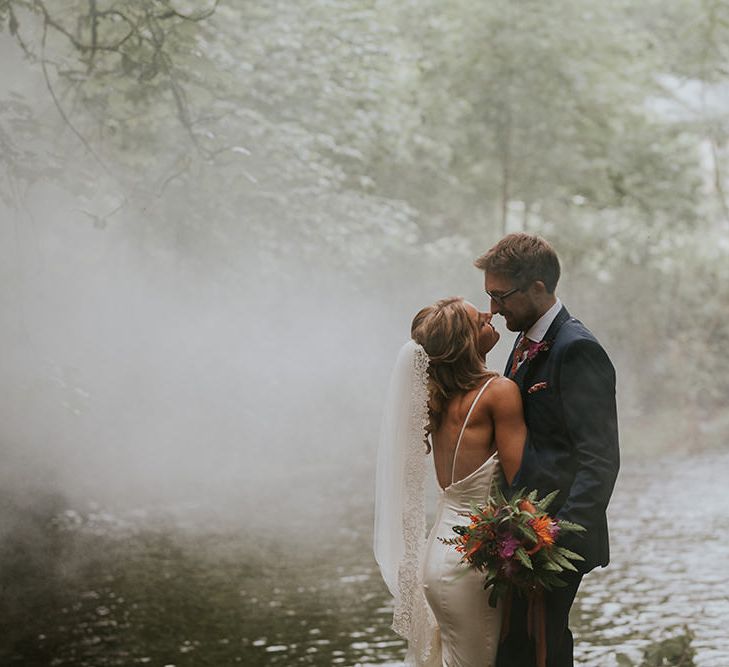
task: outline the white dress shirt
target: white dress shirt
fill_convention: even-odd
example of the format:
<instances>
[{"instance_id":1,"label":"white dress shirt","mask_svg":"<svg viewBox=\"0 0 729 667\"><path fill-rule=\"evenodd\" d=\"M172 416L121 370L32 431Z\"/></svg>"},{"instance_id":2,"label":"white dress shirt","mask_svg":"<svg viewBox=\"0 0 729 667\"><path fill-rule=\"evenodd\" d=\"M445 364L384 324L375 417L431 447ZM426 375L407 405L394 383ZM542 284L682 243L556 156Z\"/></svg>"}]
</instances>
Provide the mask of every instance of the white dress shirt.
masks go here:
<instances>
[{"instance_id":1,"label":"white dress shirt","mask_svg":"<svg viewBox=\"0 0 729 667\"><path fill-rule=\"evenodd\" d=\"M562 307L561 299L557 298L555 303L535 322L525 334L528 339L534 342L541 342L546 334L549 328L557 316Z\"/></svg>"}]
</instances>

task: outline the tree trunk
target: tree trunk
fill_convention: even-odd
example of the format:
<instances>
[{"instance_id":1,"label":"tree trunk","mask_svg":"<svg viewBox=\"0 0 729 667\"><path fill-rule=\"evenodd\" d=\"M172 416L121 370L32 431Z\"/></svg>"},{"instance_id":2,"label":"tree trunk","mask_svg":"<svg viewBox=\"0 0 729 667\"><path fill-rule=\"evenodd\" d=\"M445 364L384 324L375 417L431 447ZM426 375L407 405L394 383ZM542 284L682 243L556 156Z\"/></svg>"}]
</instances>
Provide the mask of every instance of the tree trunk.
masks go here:
<instances>
[{"instance_id":1,"label":"tree trunk","mask_svg":"<svg viewBox=\"0 0 729 667\"><path fill-rule=\"evenodd\" d=\"M508 206L510 198L511 182L511 115L507 107L507 112L502 139L501 154L502 177L501 198L501 221L502 235L506 235L508 231L507 227L508 223Z\"/></svg>"}]
</instances>

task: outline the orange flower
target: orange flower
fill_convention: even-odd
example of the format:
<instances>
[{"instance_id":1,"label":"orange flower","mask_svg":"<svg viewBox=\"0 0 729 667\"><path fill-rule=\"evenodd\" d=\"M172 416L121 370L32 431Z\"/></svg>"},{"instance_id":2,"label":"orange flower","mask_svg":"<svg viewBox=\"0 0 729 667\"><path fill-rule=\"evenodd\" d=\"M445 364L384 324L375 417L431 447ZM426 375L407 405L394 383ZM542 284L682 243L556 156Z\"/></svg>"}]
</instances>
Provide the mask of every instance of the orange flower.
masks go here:
<instances>
[{"instance_id":1,"label":"orange flower","mask_svg":"<svg viewBox=\"0 0 729 667\"><path fill-rule=\"evenodd\" d=\"M554 532L552 519L548 516L542 516L544 517L533 518L529 523L537 535L540 544L547 546L554 544Z\"/></svg>"},{"instance_id":2,"label":"orange flower","mask_svg":"<svg viewBox=\"0 0 729 667\"><path fill-rule=\"evenodd\" d=\"M536 507L527 499L523 499L519 501L518 506L521 511L526 511L533 514L536 513Z\"/></svg>"},{"instance_id":3,"label":"orange flower","mask_svg":"<svg viewBox=\"0 0 729 667\"><path fill-rule=\"evenodd\" d=\"M471 546L470 546L466 552L466 557L469 558L473 556L473 554L481 548L483 544L481 541L477 541Z\"/></svg>"}]
</instances>

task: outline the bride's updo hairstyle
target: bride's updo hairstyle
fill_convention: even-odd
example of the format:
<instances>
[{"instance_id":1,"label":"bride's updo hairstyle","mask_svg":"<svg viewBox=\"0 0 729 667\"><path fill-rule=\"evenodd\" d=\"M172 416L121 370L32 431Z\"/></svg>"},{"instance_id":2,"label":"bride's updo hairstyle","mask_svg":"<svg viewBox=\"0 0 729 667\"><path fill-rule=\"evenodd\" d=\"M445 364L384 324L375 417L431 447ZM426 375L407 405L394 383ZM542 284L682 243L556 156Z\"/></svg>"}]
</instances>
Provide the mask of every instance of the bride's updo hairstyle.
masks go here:
<instances>
[{"instance_id":1,"label":"bride's updo hairstyle","mask_svg":"<svg viewBox=\"0 0 729 667\"><path fill-rule=\"evenodd\" d=\"M469 315L463 297L449 297L438 301L434 304L421 309L414 317L411 327L411 338L424 348L429 357L429 415L430 419L427 430L428 435L439 428L446 403L455 395L473 389L495 373L487 370L477 348L478 328Z\"/></svg>"}]
</instances>

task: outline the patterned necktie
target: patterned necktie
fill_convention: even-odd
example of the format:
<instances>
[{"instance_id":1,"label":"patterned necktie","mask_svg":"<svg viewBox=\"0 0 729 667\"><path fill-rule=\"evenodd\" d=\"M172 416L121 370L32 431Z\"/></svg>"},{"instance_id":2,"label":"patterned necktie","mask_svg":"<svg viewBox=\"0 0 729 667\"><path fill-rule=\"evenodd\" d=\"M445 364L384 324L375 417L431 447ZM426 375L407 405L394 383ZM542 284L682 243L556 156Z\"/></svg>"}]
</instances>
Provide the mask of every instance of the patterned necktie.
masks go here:
<instances>
[{"instance_id":1,"label":"patterned necktie","mask_svg":"<svg viewBox=\"0 0 729 667\"><path fill-rule=\"evenodd\" d=\"M532 341L524 335L522 333L522 337L514 350L511 369L509 377L514 377L520 362L524 354Z\"/></svg>"}]
</instances>

